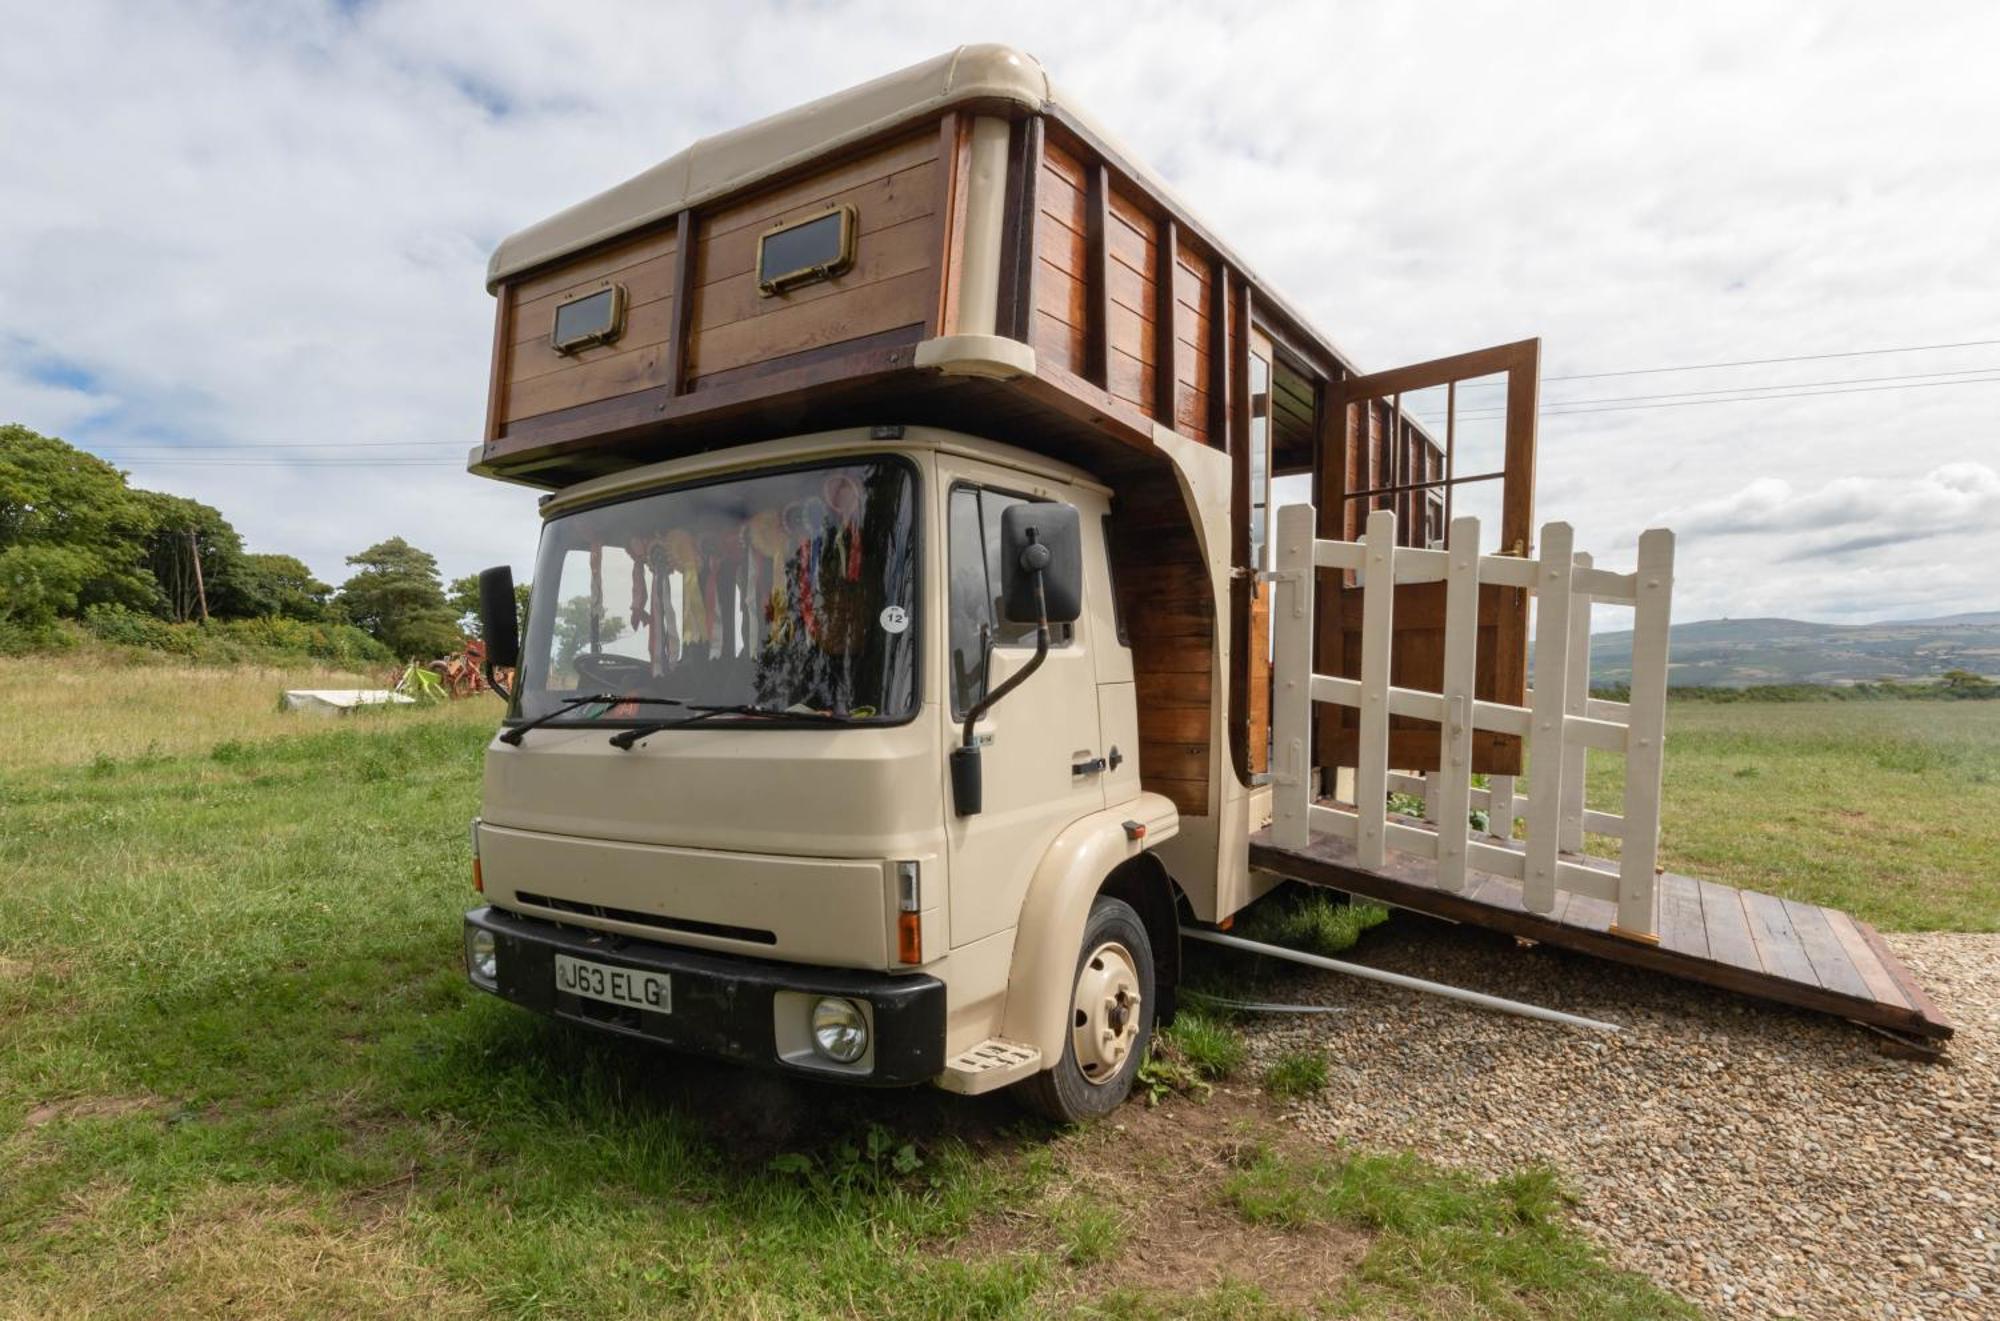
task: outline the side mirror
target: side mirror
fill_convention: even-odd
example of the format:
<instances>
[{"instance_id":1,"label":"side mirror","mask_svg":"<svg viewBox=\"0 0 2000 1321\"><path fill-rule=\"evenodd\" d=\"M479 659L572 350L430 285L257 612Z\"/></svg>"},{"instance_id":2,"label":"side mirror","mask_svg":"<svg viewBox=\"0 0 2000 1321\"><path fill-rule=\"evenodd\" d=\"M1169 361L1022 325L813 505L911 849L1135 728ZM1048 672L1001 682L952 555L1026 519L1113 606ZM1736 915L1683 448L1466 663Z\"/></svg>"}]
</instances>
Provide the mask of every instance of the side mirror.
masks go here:
<instances>
[{"instance_id":1,"label":"side mirror","mask_svg":"<svg viewBox=\"0 0 2000 1321\"><path fill-rule=\"evenodd\" d=\"M479 574L479 611L481 634L486 647L487 664L495 668L513 668L518 665L520 650L516 601L511 568L505 565L486 569Z\"/></svg>"},{"instance_id":2,"label":"side mirror","mask_svg":"<svg viewBox=\"0 0 2000 1321\"><path fill-rule=\"evenodd\" d=\"M1082 552L1079 514L1074 506L1058 501L1012 505L1002 512L1001 529L1002 610L1009 622L1025 624L1042 622L1042 600L1046 601L1046 620L1050 623L1073 623L1082 613ZM1038 600L1037 577L1042 591Z\"/></svg>"}]
</instances>

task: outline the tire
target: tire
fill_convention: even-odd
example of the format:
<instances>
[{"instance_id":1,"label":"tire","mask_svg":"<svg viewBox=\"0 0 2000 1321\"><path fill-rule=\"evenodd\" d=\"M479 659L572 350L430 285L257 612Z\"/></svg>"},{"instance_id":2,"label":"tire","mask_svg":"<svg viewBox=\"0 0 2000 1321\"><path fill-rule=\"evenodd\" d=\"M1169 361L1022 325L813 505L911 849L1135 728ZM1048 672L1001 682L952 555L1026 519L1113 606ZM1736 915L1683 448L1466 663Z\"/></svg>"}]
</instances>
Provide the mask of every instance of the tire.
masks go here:
<instances>
[{"instance_id":1,"label":"tire","mask_svg":"<svg viewBox=\"0 0 2000 1321\"><path fill-rule=\"evenodd\" d=\"M1154 956L1144 924L1133 907L1119 899L1101 895L1093 904L1080 947L1070 998L1071 1030L1065 1033L1062 1054L1054 1066L1017 1085L1014 1093L1023 1104L1058 1123L1073 1124L1108 1115L1127 1099L1151 1041L1157 1003ZM1083 1058L1079 1061L1079 1036L1083 1036Z\"/></svg>"}]
</instances>

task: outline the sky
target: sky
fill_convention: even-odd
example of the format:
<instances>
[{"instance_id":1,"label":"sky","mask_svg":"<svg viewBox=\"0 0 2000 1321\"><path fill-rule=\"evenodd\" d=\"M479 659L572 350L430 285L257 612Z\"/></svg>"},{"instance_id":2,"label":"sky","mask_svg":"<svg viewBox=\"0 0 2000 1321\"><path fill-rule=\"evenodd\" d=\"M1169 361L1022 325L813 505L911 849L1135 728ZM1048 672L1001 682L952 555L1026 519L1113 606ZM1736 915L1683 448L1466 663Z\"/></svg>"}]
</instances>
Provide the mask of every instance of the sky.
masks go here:
<instances>
[{"instance_id":1,"label":"sky","mask_svg":"<svg viewBox=\"0 0 2000 1321\"><path fill-rule=\"evenodd\" d=\"M962 3L503 4L495 0L223 4L0 3L0 415L112 458L137 483L217 505L256 550L295 553L337 584L347 555L392 534L434 551L449 576L504 561L527 573L537 532L533 492L467 476L463 455L481 436L493 310L483 265L500 238L716 132L976 40L1027 49L1261 275L1367 371L1535 335L1544 341L1538 519L1567 519L1604 566L1628 562L1641 528L1678 530L1677 618L1771 615L1848 622L2000 608L2000 100L2000 5L1487 5ZM1599 375L1782 358L1727 369Z\"/></svg>"}]
</instances>

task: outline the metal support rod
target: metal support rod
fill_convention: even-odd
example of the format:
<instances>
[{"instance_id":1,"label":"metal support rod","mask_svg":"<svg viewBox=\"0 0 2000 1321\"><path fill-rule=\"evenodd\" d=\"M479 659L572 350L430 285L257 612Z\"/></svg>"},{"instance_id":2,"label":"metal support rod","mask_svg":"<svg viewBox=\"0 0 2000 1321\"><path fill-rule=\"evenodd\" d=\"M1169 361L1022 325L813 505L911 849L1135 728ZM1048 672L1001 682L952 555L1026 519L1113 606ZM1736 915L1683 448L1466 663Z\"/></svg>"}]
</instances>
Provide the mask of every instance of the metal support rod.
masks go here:
<instances>
[{"instance_id":1,"label":"metal support rod","mask_svg":"<svg viewBox=\"0 0 2000 1321\"><path fill-rule=\"evenodd\" d=\"M1343 973L1408 989L1442 996L1503 1013L1606 1032L1619 1032L1618 1025L1395 973L1201 929L1182 927L1181 934L1185 937L1294 962L1325 970Z\"/></svg>"}]
</instances>

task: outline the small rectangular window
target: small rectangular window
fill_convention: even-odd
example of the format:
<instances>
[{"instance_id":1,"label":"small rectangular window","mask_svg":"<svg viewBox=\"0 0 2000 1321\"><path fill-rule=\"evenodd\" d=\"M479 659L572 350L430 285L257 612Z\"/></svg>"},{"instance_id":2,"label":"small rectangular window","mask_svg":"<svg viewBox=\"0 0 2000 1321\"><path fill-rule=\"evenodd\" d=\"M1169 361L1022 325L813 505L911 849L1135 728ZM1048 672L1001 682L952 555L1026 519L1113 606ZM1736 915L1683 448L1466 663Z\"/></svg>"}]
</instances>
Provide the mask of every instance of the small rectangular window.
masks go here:
<instances>
[{"instance_id":1,"label":"small rectangular window","mask_svg":"<svg viewBox=\"0 0 2000 1321\"><path fill-rule=\"evenodd\" d=\"M948 504L949 662L953 717L960 717L986 694L989 652L996 647L1033 647L1036 625L1007 621L1001 614L1000 526L1002 513L1008 506L1028 502L1026 497L965 485L952 487ZM1060 623L1050 626L1050 647L1068 646L1074 638L1074 625Z\"/></svg>"},{"instance_id":2,"label":"small rectangular window","mask_svg":"<svg viewBox=\"0 0 2000 1321\"><path fill-rule=\"evenodd\" d=\"M622 285L615 283L560 304L554 311L551 345L558 354L567 354L594 345L613 342L622 333L627 293Z\"/></svg>"},{"instance_id":3,"label":"small rectangular window","mask_svg":"<svg viewBox=\"0 0 2000 1321\"><path fill-rule=\"evenodd\" d=\"M847 270L853 262L855 243L855 213L852 207L844 206L817 216L772 227L760 237L757 268L758 288L763 297L775 296L797 286L831 278Z\"/></svg>"}]
</instances>

